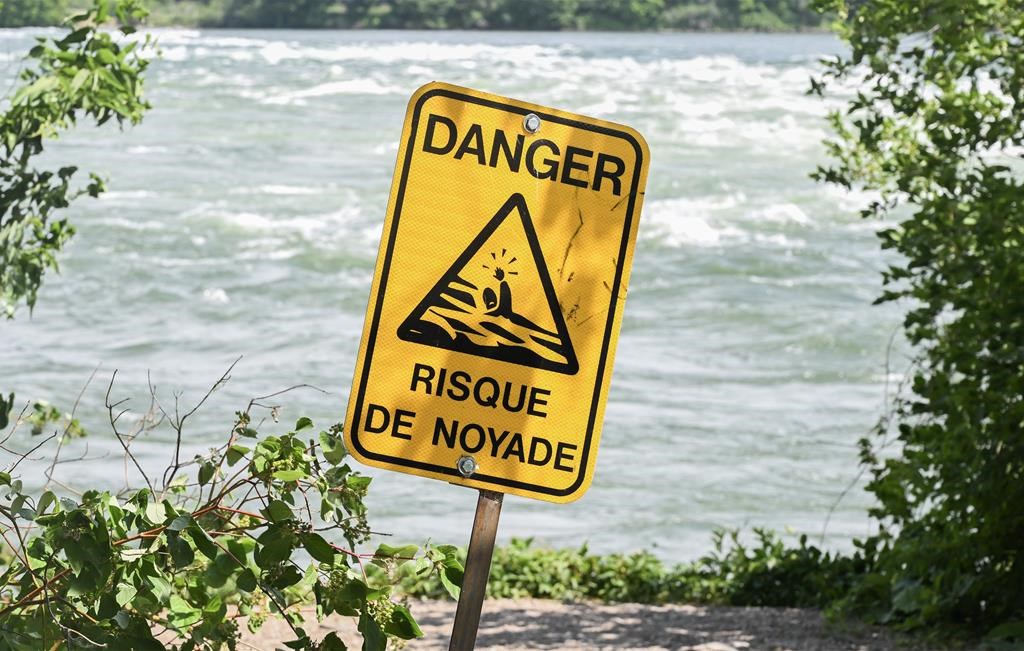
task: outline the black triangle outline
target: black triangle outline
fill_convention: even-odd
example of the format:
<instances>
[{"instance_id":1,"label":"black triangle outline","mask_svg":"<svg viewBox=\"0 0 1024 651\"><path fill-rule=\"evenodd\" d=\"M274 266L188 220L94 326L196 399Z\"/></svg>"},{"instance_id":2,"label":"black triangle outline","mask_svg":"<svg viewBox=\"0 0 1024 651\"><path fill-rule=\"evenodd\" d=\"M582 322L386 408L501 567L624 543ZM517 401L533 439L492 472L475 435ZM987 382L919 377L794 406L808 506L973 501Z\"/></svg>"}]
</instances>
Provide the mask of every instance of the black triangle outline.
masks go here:
<instances>
[{"instance_id":1,"label":"black triangle outline","mask_svg":"<svg viewBox=\"0 0 1024 651\"><path fill-rule=\"evenodd\" d=\"M548 370L574 376L579 370L578 360L562 314L524 197L519 193L513 193L426 295L403 322L397 332L398 337L405 341L431 346L465 354ZM563 363L554 362L541 358L534 363L511 359L505 351L510 349L481 347L468 351L452 345L444 345L448 342L428 343L423 341L421 336L413 334L412 329L461 270L465 267L515 208L518 212L540 279L557 334L565 350L567 361Z\"/></svg>"}]
</instances>

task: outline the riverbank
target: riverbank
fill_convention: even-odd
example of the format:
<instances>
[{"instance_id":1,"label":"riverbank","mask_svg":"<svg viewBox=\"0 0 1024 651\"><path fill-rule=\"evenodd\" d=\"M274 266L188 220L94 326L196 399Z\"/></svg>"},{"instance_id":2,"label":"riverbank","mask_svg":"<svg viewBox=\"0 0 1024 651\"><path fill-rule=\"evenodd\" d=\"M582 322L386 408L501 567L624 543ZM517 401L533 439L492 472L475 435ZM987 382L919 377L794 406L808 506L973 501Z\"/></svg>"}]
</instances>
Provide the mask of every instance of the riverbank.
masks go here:
<instances>
[{"instance_id":1,"label":"riverbank","mask_svg":"<svg viewBox=\"0 0 1024 651\"><path fill-rule=\"evenodd\" d=\"M645 31L656 30L715 31L757 31L780 32L825 29L830 21L799 0L754 0L742 6L736 3L687 1L615 3L573 0L549 0L524 6L515 0L464 1L442 0L426 3L396 1L384 2L358 2L339 0L316 0L297 6L287 3L267 3L247 0L149 0L150 24L161 26L258 28L325 28L450 29L576 31L605 30Z\"/></svg>"},{"instance_id":2,"label":"riverbank","mask_svg":"<svg viewBox=\"0 0 1024 651\"><path fill-rule=\"evenodd\" d=\"M563 603L548 599L486 600L476 647L477 651L549 650L594 651L600 650L759 651L931 651L937 647L886 629L855 623L829 623L819 611L811 609L751 608L673 605L607 604L595 602ZM411 610L424 632L424 638L409 642L409 651L446 651L455 609L453 601L412 601ZM350 648L360 648L360 639L350 618L332 617L318 624L311 612L304 629L317 639L335 630ZM272 621L255 635L247 634L244 640L253 650L276 651L290 638L290 631L282 622Z\"/></svg>"}]
</instances>

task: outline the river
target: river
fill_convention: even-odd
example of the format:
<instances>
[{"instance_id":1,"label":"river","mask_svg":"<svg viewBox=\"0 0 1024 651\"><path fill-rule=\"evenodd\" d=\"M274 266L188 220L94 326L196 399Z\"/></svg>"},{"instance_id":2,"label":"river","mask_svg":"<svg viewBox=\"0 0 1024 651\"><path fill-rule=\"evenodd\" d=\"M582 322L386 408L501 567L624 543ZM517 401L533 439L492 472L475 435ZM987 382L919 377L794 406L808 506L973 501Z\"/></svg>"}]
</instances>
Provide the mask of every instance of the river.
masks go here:
<instances>
[{"instance_id":1,"label":"river","mask_svg":"<svg viewBox=\"0 0 1024 651\"><path fill-rule=\"evenodd\" d=\"M855 216L865 197L815 183L807 176L824 158L826 102L804 95L819 58L842 47L829 35L223 31L157 31L162 55L149 70L147 88L153 108L141 126L124 131L82 127L48 149L48 163L73 162L107 177L110 190L98 200L82 199L67 213L80 230L61 260L61 275L49 275L34 313L0 325L0 386L25 400L44 397L68 409L95 368L99 369L77 412L93 436L70 452L93 459L59 469L69 485L117 485L124 477L102 406L111 374L119 370L112 394L140 414L148 405L147 373L165 406L194 404L239 355L230 381L210 398L185 431L188 455L221 442L248 399L304 382L324 390L300 389L271 400L287 423L306 413L323 426L343 418L406 104L411 92L428 81L440 80L630 124L647 136L653 159L594 483L580 501L562 506L512 497L506 501L499 534L606 551L649 549L669 560L692 559L708 550L713 528L765 526L824 539L826 546L844 549L870 529L855 445L883 413L886 386L899 376L901 360L888 369L886 350L901 317L893 306L873 307L885 261L870 224ZM364 468L374 478L370 502L372 526L398 540L467 543L476 493L435 481ZM7 87L35 31L0 32ZM154 468L167 459L174 439L164 428L136 444L144 464Z\"/></svg>"}]
</instances>

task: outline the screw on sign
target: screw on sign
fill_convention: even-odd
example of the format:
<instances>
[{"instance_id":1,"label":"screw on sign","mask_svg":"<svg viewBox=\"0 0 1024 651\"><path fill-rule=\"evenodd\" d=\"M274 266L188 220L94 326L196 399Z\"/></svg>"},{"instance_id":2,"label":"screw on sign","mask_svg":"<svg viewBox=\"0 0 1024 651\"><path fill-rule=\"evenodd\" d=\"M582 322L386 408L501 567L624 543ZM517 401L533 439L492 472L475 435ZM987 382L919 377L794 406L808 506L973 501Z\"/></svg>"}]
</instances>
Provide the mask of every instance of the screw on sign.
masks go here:
<instances>
[{"instance_id":1,"label":"screw on sign","mask_svg":"<svg viewBox=\"0 0 1024 651\"><path fill-rule=\"evenodd\" d=\"M650 155L642 136L631 127L434 81L415 92L408 106L346 417L345 437L349 449L362 463L479 489L480 495L450 648L473 649L502 498L505 493L559 503L579 499L591 483L627 288Z\"/></svg>"}]
</instances>

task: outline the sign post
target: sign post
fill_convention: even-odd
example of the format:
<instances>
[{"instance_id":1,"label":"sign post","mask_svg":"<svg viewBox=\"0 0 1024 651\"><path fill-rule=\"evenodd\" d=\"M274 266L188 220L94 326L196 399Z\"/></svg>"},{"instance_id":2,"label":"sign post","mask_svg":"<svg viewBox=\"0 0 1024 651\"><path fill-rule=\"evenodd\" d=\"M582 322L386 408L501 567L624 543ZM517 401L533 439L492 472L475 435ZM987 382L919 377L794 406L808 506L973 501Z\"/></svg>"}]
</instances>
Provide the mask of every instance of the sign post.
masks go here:
<instances>
[{"instance_id":1,"label":"sign post","mask_svg":"<svg viewBox=\"0 0 1024 651\"><path fill-rule=\"evenodd\" d=\"M434 81L415 92L408 106L346 417L345 436L349 451L363 463L481 490L451 649L472 649L503 493L560 503L577 500L591 484L629 277L650 156L641 134L623 125Z\"/></svg>"},{"instance_id":2,"label":"sign post","mask_svg":"<svg viewBox=\"0 0 1024 651\"><path fill-rule=\"evenodd\" d=\"M503 493L480 490L467 556L467 560L450 642L449 651L468 651L474 648L486 588L503 497Z\"/></svg>"}]
</instances>

